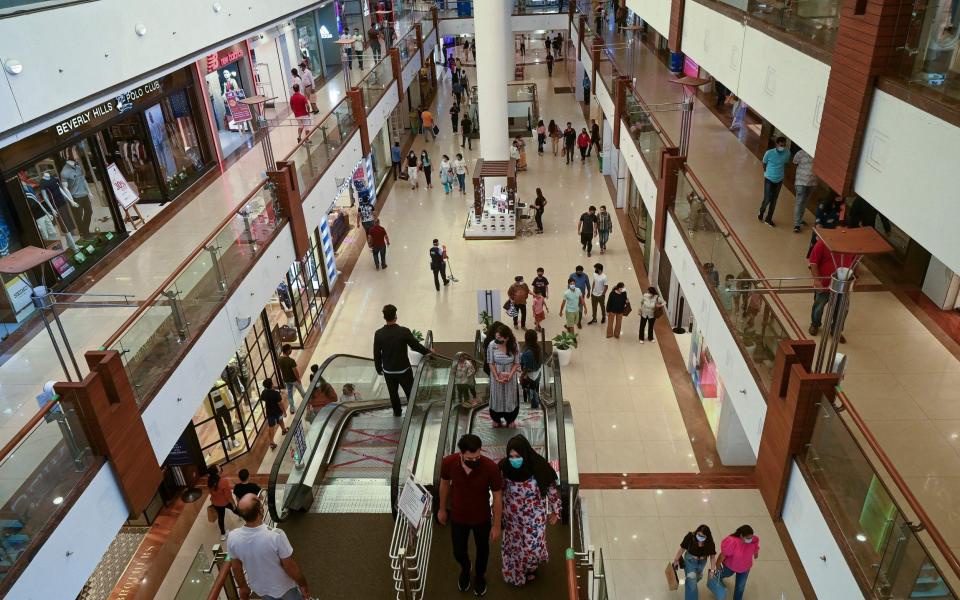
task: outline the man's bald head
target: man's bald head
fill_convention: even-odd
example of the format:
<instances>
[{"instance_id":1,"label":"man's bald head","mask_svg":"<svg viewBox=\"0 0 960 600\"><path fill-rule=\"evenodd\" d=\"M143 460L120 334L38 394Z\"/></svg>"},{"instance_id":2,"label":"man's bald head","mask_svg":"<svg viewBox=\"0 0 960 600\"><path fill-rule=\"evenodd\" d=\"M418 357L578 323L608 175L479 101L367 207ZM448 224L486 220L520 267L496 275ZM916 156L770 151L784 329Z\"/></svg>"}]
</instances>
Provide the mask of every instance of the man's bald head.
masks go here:
<instances>
[{"instance_id":1,"label":"man's bald head","mask_svg":"<svg viewBox=\"0 0 960 600\"><path fill-rule=\"evenodd\" d=\"M248 525L257 521L261 518L262 503L258 496L252 493L247 493L238 502L237 513Z\"/></svg>"}]
</instances>

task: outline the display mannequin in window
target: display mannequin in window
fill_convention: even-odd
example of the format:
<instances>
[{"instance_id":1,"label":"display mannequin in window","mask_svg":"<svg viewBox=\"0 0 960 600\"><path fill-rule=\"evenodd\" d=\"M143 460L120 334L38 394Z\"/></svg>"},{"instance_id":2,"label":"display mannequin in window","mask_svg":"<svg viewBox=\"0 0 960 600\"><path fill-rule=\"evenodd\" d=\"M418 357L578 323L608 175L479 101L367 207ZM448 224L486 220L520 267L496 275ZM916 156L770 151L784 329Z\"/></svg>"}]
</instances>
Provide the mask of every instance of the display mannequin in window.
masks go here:
<instances>
[{"instance_id":1,"label":"display mannequin in window","mask_svg":"<svg viewBox=\"0 0 960 600\"><path fill-rule=\"evenodd\" d=\"M78 209L78 226L80 235L85 237L89 235L92 216L92 206L89 188L83 168L81 164L72 159L67 159L60 172L60 178L66 187Z\"/></svg>"},{"instance_id":2,"label":"display mannequin in window","mask_svg":"<svg viewBox=\"0 0 960 600\"><path fill-rule=\"evenodd\" d=\"M225 440L229 436L229 445L235 448L241 444L236 439L236 431L231 411L235 408L235 398L224 380L218 379L209 393L210 403L204 405L208 415L214 418L220 437Z\"/></svg>"},{"instance_id":3,"label":"display mannequin in window","mask_svg":"<svg viewBox=\"0 0 960 600\"><path fill-rule=\"evenodd\" d=\"M73 200L69 192L63 185L55 174L51 170L46 170L41 177L39 184L41 192L50 204L52 204L61 217L61 223L66 231L77 233L77 226L70 207L78 208L78 206Z\"/></svg>"}]
</instances>

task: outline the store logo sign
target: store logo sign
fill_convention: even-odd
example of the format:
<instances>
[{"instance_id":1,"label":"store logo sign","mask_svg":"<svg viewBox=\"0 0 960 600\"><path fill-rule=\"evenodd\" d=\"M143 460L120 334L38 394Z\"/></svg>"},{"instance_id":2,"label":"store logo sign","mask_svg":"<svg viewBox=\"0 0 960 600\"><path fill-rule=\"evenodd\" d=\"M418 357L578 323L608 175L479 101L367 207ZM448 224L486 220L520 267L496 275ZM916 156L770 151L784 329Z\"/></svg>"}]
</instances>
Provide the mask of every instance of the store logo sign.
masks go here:
<instances>
[{"instance_id":1,"label":"store logo sign","mask_svg":"<svg viewBox=\"0 0 960 600\"><path fill-rule=\"evenodd\" d=\"M58 136L72 134L90 125L111 117L115 114L122 114L133 108L135 103L143 98L161 90L161 84L158 79L118 95L113 99L72 117L55 125Z\"/></svg>"},{"instance_id":2,"label":"store logo sign","mask_svg":"<svg viewBox=\"0 0 960 600\"><path fill-rule=\"evenodd\" d=\"M321 39L332 39L333 36L325 25L321 25L319 32L320 34Z\"/></svg>"}]
</instances>

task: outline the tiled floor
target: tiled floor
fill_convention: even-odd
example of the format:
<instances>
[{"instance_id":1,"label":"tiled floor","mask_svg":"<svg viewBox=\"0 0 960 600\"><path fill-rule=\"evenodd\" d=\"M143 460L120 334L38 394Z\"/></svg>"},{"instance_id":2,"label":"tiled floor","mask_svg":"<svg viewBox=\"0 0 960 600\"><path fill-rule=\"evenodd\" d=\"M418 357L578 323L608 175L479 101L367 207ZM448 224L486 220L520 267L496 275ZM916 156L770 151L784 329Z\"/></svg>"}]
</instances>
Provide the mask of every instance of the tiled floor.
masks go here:
<instances>
[{"instance_id":1,"label":"tiled floor","mask_svg":"<svg viewBox=\"0 0 960 600\"><path fill-rule=\"evenodd\" d=\"M666 564L673 559L685 534L704 523L710 528L717 544L740 525L749 524L760 539L760 556L752 568L744 598L762 600L782 599L795 600L804 597L758 490L595 490L581 492L587 510L590 535L595 547L602 547L611 599L671 600L681 597L682 591L669 591L663 578ZM701 580L699 589L702 598L713 597L706 589L706 582Z\"/></svg>"}]
</instances>

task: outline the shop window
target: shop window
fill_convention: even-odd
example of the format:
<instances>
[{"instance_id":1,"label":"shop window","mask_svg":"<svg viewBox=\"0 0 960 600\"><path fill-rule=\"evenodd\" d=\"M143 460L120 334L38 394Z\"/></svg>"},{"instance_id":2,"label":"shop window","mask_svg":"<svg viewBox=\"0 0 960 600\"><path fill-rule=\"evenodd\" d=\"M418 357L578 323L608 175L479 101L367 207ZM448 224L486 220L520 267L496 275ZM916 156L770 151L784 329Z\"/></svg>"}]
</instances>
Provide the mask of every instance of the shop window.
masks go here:
<instances>
[{"instance_id":1,"label":"shop window","mask_svg":"<svg viewBox=\"0 0 960 600\"><path fill-rule=\"evenodd\" d=\"M165 198L150 152L151 142L139 114L132 114L117 121L95 136L107 162L116 164L128 184L139 197L141 202L164 202Z\"/></svg>"},{"instance_id":2,"label":"shop window","mask_svg":"<svg viewBox=\"0 0 960 600\"><path fill-rule=\"evenodd\" d=\"M147 109L144 113L164 183L169 197L175 196L197 178L204 170L204 160L192 114L190 100L185 90L178 90L165 97L161 102Z\"/></svg>"}]
</instances>

